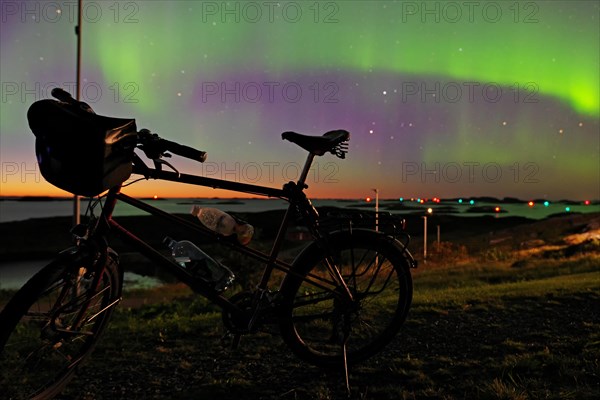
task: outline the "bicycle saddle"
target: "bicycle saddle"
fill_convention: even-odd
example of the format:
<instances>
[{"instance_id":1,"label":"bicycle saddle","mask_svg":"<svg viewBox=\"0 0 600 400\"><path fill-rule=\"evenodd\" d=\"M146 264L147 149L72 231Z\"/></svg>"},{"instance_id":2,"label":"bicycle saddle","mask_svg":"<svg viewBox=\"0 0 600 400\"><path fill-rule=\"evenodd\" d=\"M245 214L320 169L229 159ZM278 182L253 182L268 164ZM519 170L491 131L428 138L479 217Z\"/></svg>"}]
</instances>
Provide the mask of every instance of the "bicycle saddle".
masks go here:
<instances>
[{"instance_id":1,"label":"bicycle saddle","mask_svg":"<svg viewBox=\"0 0 600 400\"><path fill-rule=\"evenodd\" d=\"M305 135L289 131L282 133L282 139L287 140L298 145L312 154L319 156L323 156L326 152L330 152L341 158L345 158L345 154L347 151L347 145L345 142L349 141L350 134L348 131L342 130L334 130L326 133L321 136L317 136Z\"/></svg>"}]
</instances>

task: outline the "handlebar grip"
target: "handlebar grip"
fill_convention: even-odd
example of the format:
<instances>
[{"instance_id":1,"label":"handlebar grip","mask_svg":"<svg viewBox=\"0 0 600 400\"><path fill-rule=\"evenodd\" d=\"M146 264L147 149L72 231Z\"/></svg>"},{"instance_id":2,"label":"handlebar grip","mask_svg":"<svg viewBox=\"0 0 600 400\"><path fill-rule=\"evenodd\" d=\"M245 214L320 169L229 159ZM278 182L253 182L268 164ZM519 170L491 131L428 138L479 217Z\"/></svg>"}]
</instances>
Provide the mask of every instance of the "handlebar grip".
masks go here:
<instances>
[{"instance_id":1,"label":"handlebar grip","mask_svg":"<svg viewBox=\"0 0 600 400\"><path fill-rule=\"evenodd\" d=\"M207 153L203 151L198 150L191 147L179 144L165 139L160 139L166 151L169 151L177 155L197 161L201 162L205 162L207 157Z\"/></svg>"}]
</instances>

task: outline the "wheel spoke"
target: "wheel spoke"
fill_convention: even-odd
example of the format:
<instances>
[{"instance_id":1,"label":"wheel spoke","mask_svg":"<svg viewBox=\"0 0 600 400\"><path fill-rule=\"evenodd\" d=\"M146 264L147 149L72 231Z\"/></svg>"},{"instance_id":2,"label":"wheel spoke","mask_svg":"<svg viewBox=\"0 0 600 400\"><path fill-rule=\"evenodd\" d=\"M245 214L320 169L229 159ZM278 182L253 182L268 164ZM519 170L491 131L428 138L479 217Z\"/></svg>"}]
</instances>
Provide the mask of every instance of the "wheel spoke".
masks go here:
<instances>
[{"instance_id":1,"label":"wheel spoke","mask_svg":"<svg viewBox=\"0 0 600 400\"><path fill-rule=\"evenodd\" d=\"M327 241L330 256L325 256L321 246L299 259L297 263L305 278L291 281L282 290L285 306L283 310L282 331L285 340L295 353L306 360L318 364L337 365L347 356L348 362L356 362L371 356L381 349L392 339L404 322L412 297L412 281L408 272L409 264L401 250L382 236L371 231L355 230L351 233L347 232L339 233ZM336 285L331 275L331 265L338 270L345 285ZM315 286L315 282L327 282L327 285ZM346 289L350 291L351 301L345 294Z\"/></svg>"}]
</instances>

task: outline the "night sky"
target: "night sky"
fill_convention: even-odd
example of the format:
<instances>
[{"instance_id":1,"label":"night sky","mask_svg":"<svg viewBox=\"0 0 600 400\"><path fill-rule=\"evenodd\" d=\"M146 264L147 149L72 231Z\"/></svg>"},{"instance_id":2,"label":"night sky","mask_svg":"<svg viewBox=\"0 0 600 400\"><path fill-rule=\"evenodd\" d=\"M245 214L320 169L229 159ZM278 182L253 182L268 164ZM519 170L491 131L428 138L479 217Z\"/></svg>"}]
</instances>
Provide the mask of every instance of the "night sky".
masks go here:
<instances>
[{"instance_id":1,"label":"night sky","mask_svg":"<svg viewBox=\"0 0 600 400\"><path fill-rule=\"evenodd\" d=\"M599 101L600 3L596 1L478 1L474 2L398 1L281 2L259 1L109 1L84 1L81 99L88 102L98 114L135 118L139 128L147 128L166 138L208 151L208 161L204 166L174 157L170 161L184 172L277 186L295 177L304 159L304 151L279 136L285 130L318 135L335 128L351 131L350 152L344 161L329 155L319 158L309 178L309 196L328 198L361 198L378 188L383 198L482 196L561 199L600 199L600 150ZM1 11L1 127L2 195L66 195L45 182L35 171L34 137L27 125L26 111L33 101L49 97L52 87L61 86L75 94L76 38L76 1L3 1ZM235 193L152 182L132 185L125 192L141 196L235 196Z\"/></svg>"}]
</instances>

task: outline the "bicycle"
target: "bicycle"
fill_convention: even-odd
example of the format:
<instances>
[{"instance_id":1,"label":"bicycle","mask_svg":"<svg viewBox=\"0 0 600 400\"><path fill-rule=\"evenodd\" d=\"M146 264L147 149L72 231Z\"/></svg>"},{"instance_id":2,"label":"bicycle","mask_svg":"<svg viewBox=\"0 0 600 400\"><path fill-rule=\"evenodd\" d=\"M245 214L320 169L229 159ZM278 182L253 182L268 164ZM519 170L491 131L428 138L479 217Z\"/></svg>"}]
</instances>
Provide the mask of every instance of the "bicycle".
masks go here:
<instances>
[{"instance_id":1,"label":"bicycle","mask_svg":"<svg viewBox=\"0 0 600 400\"><path fill-rule=\"evenodd\" d=\"M89 221L72 228L75 244L62 252L28 281L10 300L0 314L1 391L10 398L50 398L60 393L74 376L79 366L88 358L108 324L114 309L122 301L123 270L117 254L109 245L109 238L116 235L138 252L222 309L224 325L233 336L232 346L238 346L241 335L254 332L263 324L275 323L283 340L300 360L322 367L343 368L349 391L348 367L378 353L393 339L404 323L412 301L412 281L410 269L417 266L407 247L409 238L400 225L388 233L358 226L356 219L345 215L334 216L335 228L326 228L304 191L307 187L305 182L314 157L329 153L345 158L349 133L343 130L332 131L318 137L286 132L281 136L309 152L298 181L284 184L281 189L181 173L163 159L173 154L204 163L207 153L162 138L144 129L137 131L135 121L98 116L84 103L77 101L57 87L51 94L61 101L44 105L58 108L77 121L74 128L98 129L111 149L102 151L102 182L77 181L71 164L82 160L63 159L60 167L44 165L44 153L52 140L38 132L55 123L62 127L70 125L53 112L43 121L32 117L30 124L37 136L36 149L44 177L52 183L73 193L91 195ZM263 252L219 234L198 223L164 211L146 202L126 195L121 190L130 174L140 176L139 180L156 179L283 199L289 202L270 252ZM118 203L125 203L227 248L263 263L262 275L254 290L235 293L221 292L176 263L172 258L119 224L112 215ZM290 222L295 214L311 233L311 241L290 264L278 257ZM55 146L52 158L76 157ZM275 270L283 277L276 290L271 290ZM88 179L97 180L97 167L89 166ZM153 169L144 162L136 150L154 162ZM112 163L111 172L106 173L106 165ZM93 211L100 207L99 216Z\"/></svg>"}]
</instances>

